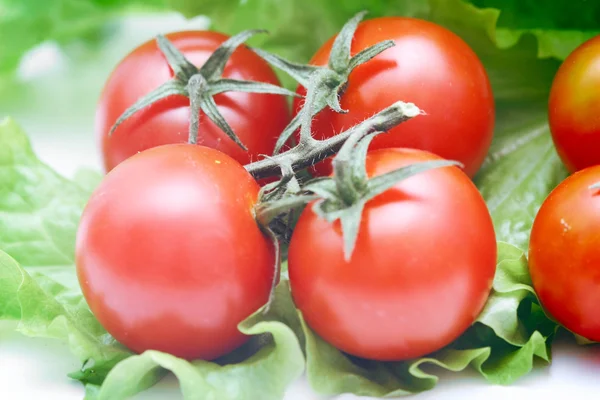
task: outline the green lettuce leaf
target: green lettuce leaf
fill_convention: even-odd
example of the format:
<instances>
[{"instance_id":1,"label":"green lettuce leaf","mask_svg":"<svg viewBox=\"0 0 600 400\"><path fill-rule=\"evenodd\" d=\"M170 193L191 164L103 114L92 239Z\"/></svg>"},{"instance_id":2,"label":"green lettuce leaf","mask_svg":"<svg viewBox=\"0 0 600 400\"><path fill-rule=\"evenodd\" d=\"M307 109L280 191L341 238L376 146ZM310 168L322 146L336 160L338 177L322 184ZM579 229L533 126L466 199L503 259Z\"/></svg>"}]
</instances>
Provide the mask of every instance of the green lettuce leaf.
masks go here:
<instances>
[{"instance_id":1,"label":"green lettuce leaf","mask_svg":"<svg viewBox=\"0 0 600 400\"><path fill-rule=\"evenodd\" d=\"M18 286L19 287L22 281L22 275L18 265L14 260L4 252L0 252L0 319L5 320L16 320L20 318L21 314L20 304L17 297Z\"/></svg>"},{"instance_id":2,"label":"green lettuce leaf","mask_svg":"<svg viewBox=\"0 0 600 400\"><path fill-rule=\"evenodd\" d=\"M134 355L110 336L91 313L78 286L74 264L74 246L77 224L84 206L92 190L98 183L101 175L91 170L79 170L73 182L63 178L37 159L25 134L15 122L7 119L0 123L0 238L0 320L17 321L17 331L28 336L60 339L67 342L71 350L82 362L82 368L69 376L86 384L86 398L121 399L135 394L154 384L170 369L178 378L185 398L241 399L246 398L281 399L287 386L301 375L304 368L304 359L296 336L286 323L289 316L295 317L295 311L286 285L278 289L276 300L268 314L258 312L240 324L240 330L253 337L248 344L215 363L202 361L189 362L160 352L149 351L141 355Z\"/></svg>"},{"instance_id":3,"label":"green lettuce leaf","mask_svg":"<svg viewBox=\"0 0 600 400\"><path fill-rule=\"evenodd\" d=\"M494 8L502 10L498 23L496 34L497 43L502 48L511 47L518 43L524 34L530 34L536 36L538 43L538 49L537 53L540 58L548 58L552 57L563 59L580 44L592 37L600 34L600 3L583 0L557 0L543 4L535 0L469 0L479 8Z\"/></svg>"},{"instance_id":4,"label":"green lettuce leaf","mask_svg":"<svg viewBox=\"0 0 600 400\"><path fill-rule=\"evenodd\" d=\"M0 311L5 311L0 315L1 319L13 319L18 321L17 330L27 336L62 339L68 342L72 352L84 362L79 380L86 381L96 381L119 361L132 354L112 339L100 325L88 308L77 286L74 268L62 272L71 277L71 286L53 279L45 273L34 272L30 273L18 264L14 259L4 252L0 252L0 280L3 284L0 294Z\"/></svg>"},{"instance_id":5,"label":"green lettuce leaf","mask_svg":"<svg viewBox=\"0 0 600 400\"><path fill-rule=\"evenodd\" d=\"M72 179L74 183L78 185L84 192L91 194L95 188L99 185L104 176L102 173L96 170L88 168L79 168L76 172Z\"/></svg>"},{"instance_id":6,"label":"green lettuce leaf","mask_svg":"<svg viewBox=\"0 0 600 400\"><path fill-rule=\"evenodd\" d=\"M104 33L105 24L116 16L138 10L155 11L167 9L167 2L163 0L76 0L57 0L49 1L27 0L0 0L0 58L0 77L12 75L24 54L29 50L46 41L55 41L62 44L77 41L84 41L89 44L101 38Z\"/></svg>"},{"instance_id":7,"label":"green lettuce leaf","mask_svg":"<svg viewBox=\"0 0 600 400\"><path fill-rule=\"evenodd\" d=\"M82 188L83 182L89 182L89 177L80 177L79 185L60 176L36 157L24 132L12 119L7 118L0 122L0 249L9 254L24 267L57 266L70 265L74 264L75 233L82 210L89 196L90 188Z\"/></svg>"},{"instance_id":8,"label":"green lettuce leaf","mask_svg":"<svg viewBox=\"0 0 600 400\"><path fill-rule=\"evenodd\" d=\"M527 263L522 251L511 245L499 242L497 272L490 297L484 309L473 326L451 345L427 357L405 362L377 362L347 356L321 339L302 321L302 335L307 361L307 376L312 386L317 392L330 395L342 393L352 393L363 396L392 397L432 389L439 379L428 366L433 366L451 371L460 371L470 366L478 371L490 382L496 384L509 384L531 371L535 357L547 362L551 360L547 340L554 336L557 326L545 316L533 291L527 270Z\"/></svg>"},{"instance_id":9,"label":"green lettuce leaf","mask_svg":"<svg viewBox=\"0 0 600 400\"><path fill-rule=\"evenodd\" d=\"M79 173L77 182L70 181L55 172L36 157L25 133L12 119L0 121L0 218L0 319L18 321L17 330L27 336L56 338L68 341L73 353L84 362L85 379L94 380L102 369L105 373L120 360L131 355L128 351L116 343L103 329L89 310L79 289L74 266L74 251L76 230L82 210L93 188L98 183L98 174L88 171Z\"/></svg>"}]
</instances>

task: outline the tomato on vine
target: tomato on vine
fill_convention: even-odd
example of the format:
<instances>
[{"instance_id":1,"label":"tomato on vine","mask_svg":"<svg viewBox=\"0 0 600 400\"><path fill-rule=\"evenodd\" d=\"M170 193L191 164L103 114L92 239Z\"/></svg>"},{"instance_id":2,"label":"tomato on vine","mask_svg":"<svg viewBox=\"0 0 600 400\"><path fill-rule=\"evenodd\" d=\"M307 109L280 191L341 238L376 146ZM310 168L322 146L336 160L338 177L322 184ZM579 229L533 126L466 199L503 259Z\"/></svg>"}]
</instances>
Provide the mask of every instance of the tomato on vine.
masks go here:
<instances>
[{"instance_id":1,"label":"tomato on vine","mask_svg":"<svg viewBox=\"0 0 600 400\"><path fill-rule=\"evenodd\" d=\"M228 39L224 34L208 31L184 31L165 35L172 46L165 51L156 41L148 41L134 50L121 61L110 76L101 95L96 114L96 133L101 146L105 170L110 170L127 158L143 150L165 144L186 143L189 136L190 102L186 86L190 76L197 74L193 67L210 70L206 80L218 77L223 79L204 91L202 99L205 103L201 113L201 122L198 143L224 152L243 164L272 153L279 133L291 120L286 98L280 95L264 93L265 89L276 93L280 83L269 65L246 47L237 47L241 41L232 46L230 54L218 54L222 59L207 61ZM152 103L140 109L114 128L119 118L141 99L154 93L156 97ZM232 130L249 151L244 149L222 130ZM169 82L174 82L180 77L180 87L168 87ZM174 63L180 63L181 72L174 70ZM219 66L215 61L227 63ZM238 84L235 88L231 86L232 82ZM186 57L182 61L178 56ZM286 93L280 88L280 93Z\"/></svg>"},{"instance_id":2,"label":"tomato on vine","mask_svg":"<svg viewBox=\"0 0 600 400\"><path fill-rule=\"evenodd\" d=\"M238 162L217 150L190 144L174 144L149 149L128 159L109 172L92 196L85 208L77 235L76 260L78 277L84 295L93 313L108 332L124 345L136 352L152 349L166 352L188 359L213 359L229 352L244 343L247 338L237 330L238 324L266 303L269 297L274 276L275 252L273 245L256 223L253 212L259 191L259 185Z\"/></svg>"},{"instance_id":3,"label":"tomato on vine","mask_svg":"<svg viewBox=\"0 0 600 400\"><path fill-rule=\"evenodd\" d=\"M598 311L600 304L600 237L598 227L600 220L600 194L598 188L591 188L600 181L600 166L594 166L577 172L566 179L553 190L544 202L535 218L532 229L529 248L529 268L533 285L544 308L560 323L573 332L593 341L600 341L600 315Z\"/></svg>"},{"instance_id":4,"label":"tomato on vine","mask_svg":"<svg viewBox=\"0 0 600 400\"><path fill-rule=\"evenodd\" d=\"M444 158L462 162L466 173L472 177L477 171L486 157L493 135L495 112L493 94L486 71L474 51L456 34L436 24L418 19L399 17L381 17L359 23L351 43L351 54L355 55L378 42L391 40L396 44L356 68L350 73L346 87L341 89L340 108L349 112L341 113L328 108L316 115L313 127L314 136L319 139L327 138L363 120L396 101L413 102L427 113L425 117L412 120L375 139L372 144L372 149L406 147L429 151ZM323 67L332 64L330 57L335 38L331 38L314 55L309 64ZM314 169L318 176L328 175L331 171L330 161L318 164ZM293 106L296 113L302 107L303 101L297 98ZM298 93L305 94L306 89L299 85Z\"/></svg>"},{"instance_id":5,"label":"tomato on vine","mask_svg":"<svg viewBox=\"0 0 600 400\"><path fill-rule=\"evenodd\" d=\"M350 258L344 229L355 226L351 222L325 220L311 204L302 212L291 238L288 256L289 278L294 301L308 324L322 338L341 350L353 355L376 360L404 360L425 355L446 346L460 335L473 323L485 304L491 288L496 266L496 242L492 220L483 198L468 176L456 167L446 167L419 173L402 180L364 203L356 203L363 208L353 249ZM369 177L379 177L391 171L417 163L430 162L442 159L428 152L406 149L382 149L368 153L366 163L366 172ZM324 192L328 197L333 187Z\"/></svg>"}]
</instances>

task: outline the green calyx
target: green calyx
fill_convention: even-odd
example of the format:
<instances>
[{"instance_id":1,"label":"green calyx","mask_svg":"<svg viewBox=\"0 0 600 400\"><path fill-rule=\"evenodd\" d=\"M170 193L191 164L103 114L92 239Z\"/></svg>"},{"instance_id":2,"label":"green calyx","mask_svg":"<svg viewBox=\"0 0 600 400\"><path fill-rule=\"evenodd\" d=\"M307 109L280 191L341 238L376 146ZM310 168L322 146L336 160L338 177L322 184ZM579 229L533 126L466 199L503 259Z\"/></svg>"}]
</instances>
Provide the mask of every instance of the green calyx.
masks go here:
<instances>
[{"instance_id":1,"label":"green calyx","mask_svg":"<svg viewBox=\"0 0 600 400\"><path fill-rule=\"evenodd\" d=\"M319 200L314 203L313 210L319 216L330 222L340 220L342 228L344 244L344 256L347 262L351 259L360 227L364 207L367 202L391 188L403 180L415 175L432 169L451 166L463 167L459 162L448 160L437 160L420 162L396 169L387 173L370 178L368 177L365 165L368 148L373 138L381 132L373 132L362 135L359 132L348 139L333 160L334 173L332 177L315 179L304 186L303 190L318 196Z\"/></svg>"},{"instance_id":2,"label":"green calyx","mask_svg":"<svg viewBox=\"0 0 600 400\"><path fill-rule=\"evenodd\" d=\"M345 24L335 39L331 50L327 67L320 67L293 63L263 50L253 49L253 51L275 67L280 69L288 74L307 90L307 100L304 104L311 107L310 114L311 118L327 107L339 113L344 113L348 111L341 108L339 100L347 85L350 74L357 67L372 59L385 50L394 46L394 42L390 40L383 41L363 50L351 57L351 44L358 25L367 13L364 11L357 14ZM274 154L278 154L301 124L301 111L282 132L276 144Z\"/></svg>"},{"instance_id":3,"label":"green calyx","mask_svg":"<svg viewBox=\"0 0 600 400\"><path fill-rule=\"evenodd\" d=\"M161 35L157 36L156 41L159 48L174 73L174 78L168 81L137 101L120 116L110 130L109 135L113 134L120 124L138 112L165 98L172 96L184 96L189 98L191 111L190 123L189 142L195 144L198 140L200 110L231 139L242 149L247 150L245 146L238 137L220 112L214 99L215 95L231 91L297 96L297 94L279 86L257 81L228 79L222 77L224 69L234 51L246 41L253 36L260 33L267 33L263 30L247 30L229 38L219 46L199 69L186 59L184 55L167 39Z\"/></svg>"}]
</instances>

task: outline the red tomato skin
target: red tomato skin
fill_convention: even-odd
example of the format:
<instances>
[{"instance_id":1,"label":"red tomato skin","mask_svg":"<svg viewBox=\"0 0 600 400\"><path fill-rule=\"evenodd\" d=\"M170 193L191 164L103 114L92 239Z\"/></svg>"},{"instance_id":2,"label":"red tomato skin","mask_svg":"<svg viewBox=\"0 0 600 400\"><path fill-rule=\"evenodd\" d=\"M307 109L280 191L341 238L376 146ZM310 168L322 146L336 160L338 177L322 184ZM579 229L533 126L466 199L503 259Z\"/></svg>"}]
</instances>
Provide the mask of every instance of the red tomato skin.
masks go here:
<instances>
[{"instance_id":1,"label":"red tomato skin","mask_svg":"<svg viewBox=\"0 0 600 400\"><path fill-rule=\"evenodd\" d=\"M355 249L350 262L344 261L342 236L339 222L331 224L316 215L309 206L301 215L291 240L288 262L290 282L294 301L310 327L325 340L343 351L356 356L383 361L404 360L422 356L448 345L470 326L481 311L490 292L496 265L496 242L491 217L481 196L469 178L456 167L428 171L405 180L366 204ZM418 150L400 149L383 149L370 152L366 163L369 176L378 175L411 163L439 158L433 154Z\"/></svg>"},{"instance_id":2,"label":"red tomato skin","mask_svg":"<svg viewBox=\"0 0 600 400\"><path fill-rule=\"evenodd\" d=\"M542 205L534 221L531 234L529 250L529 268L534 287L543 306L557 321L573 332L594 341L600 341L600 315L598 311L600 304L600 232L598 228L600 221L600 193L596 190L590 190L589 186L600 181L600 166L595 166L577 172L566 179L553 190Z\"/></svg>"},{"instance_id":3,"label":"red tomato skin","mask_svg":"<svg viewBox=\"0 0 600 400\"><path fill-rule=\"evenodd\" d=\"M105 170L110 170L127 158L146 149L165 144L188 142L189 100L183 96L173 96L159 101L150 107L135 114L116 129L111 137L107 134L120 115L140 98L172 78L173 73L155 42L151 40L136 48L119 63L107 81L97 108L95 131L101 146ZM230 139L201 112L198 144L217 149L229 155L242 164L257 160L260 156L272 154L278 136L291 119L286 97L278 95L228 92L214 96L219 110L249 151L245 152ZM195 66L201 66L213 52L228 36L212 31L184 31L165 35ZM279 85L279 80L268 64L246 47L240 47L234 52L226 66L223 74L225 78L251 80Z\"/></svg>"},{"instance_id":4,"label":"red tomato skin","mask_svg":"<svg viewBox=\"0 0 600 400\"><path fill-rule=\"evenodd\" d=\"M600 112L600 36L596 36L581 45L568 56L560 67L553 81L549 99L549 124L555 146L560 157L568 169L572 172L600 164Z\"/></svg>"},{"instance_id":5,"label":"red tomato skin","mask_svg":"<svg viewBox=\"0 0 600 400\"><path fill-rule=\"evenodd\" d=\"M86 206L77 236L76 257L78 277L85 297L93 313L108 332L124 345L138 353L151 349L163 351L188 359L213 359L230 352L248 339L237 329L236 325L267 302L273 275L274 253L272 244L261 232L254 219L252 210L257 198L259 186L239 163L228 156L210 148L185 144L159 146L134 156L122 163L107 175Z\"/></svg>"},{"instance_id":6,"label":"red tomato skin","mask_svg":"<svg viewBox=\"0 0 600 400\"><path fill-rule=\"evenodd\" d=\"M412 102L428 113L401 124L373 140L371 149L402 147L414 148L429 151L447 159L457 160L465 165L464 171L470 176L474 176L486 157L493 137L495 110L492 90L486 71L474 52L463 40L450 31L436 24L423 20L401 17L383 17L365 21L359 24L351 48L352 55L383 40L394 40L395 46L386 50L372 60L356 68L350 75L347 88L341 97L341 106L350 112L339 115L328 108L319 114L313 124L314 136L320 139L330 137L362 121L397 101ZM316 53L309 64L326 66L334 38L330 38ZM331 161L327 160L314 168L316 175L323 176L331 173ZM302 104L300 99L295 99L293 108L297 113ZM299 86L298 93L305 95L305 89Z\"/></svg>"}]
</instances>

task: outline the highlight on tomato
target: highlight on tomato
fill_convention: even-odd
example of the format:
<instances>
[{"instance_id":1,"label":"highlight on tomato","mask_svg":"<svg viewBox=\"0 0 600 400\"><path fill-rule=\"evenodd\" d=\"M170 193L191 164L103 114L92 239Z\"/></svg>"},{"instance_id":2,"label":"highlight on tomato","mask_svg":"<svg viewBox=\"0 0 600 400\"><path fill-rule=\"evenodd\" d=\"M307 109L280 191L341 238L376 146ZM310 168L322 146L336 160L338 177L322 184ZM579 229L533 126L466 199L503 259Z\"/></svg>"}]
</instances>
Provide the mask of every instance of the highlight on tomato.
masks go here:
<instances>
[{"instance_id":1,"label":"highlight on tomato","mask_svg":"<svg viewBox=\"0 0 600 400\"><path fill-rule=\"evenodd\" d=\"M350 73L348 82L340 97L340 106L348 113L340 113L328 108L316 115L313 125L313 131L317 139L327 138L367 118L396 101L408 101L416 104L427 114L422 118L415 118L374 139L371 149L402 147L414 148L428 151L447 159L459 161L464 165L464 172L473 177L484 161L492 141L495 117L495 108L492 90L486 71L474 51L457 35L443 27L429 21L403 17L382 17L363 21L358 26L351 44L351 55L355 55L365 49L385 40L393 40L395 45L382 52L369 61L357 67ZM335 37L325 43L310 60L311 65L327 67ZM331 164L329 160L316 165L313 172L320 176L328 175L331 171ZM303 99L295 99L293 108L296 113L303 105ZM305 87L299 86L298 93L305 95Z\"/></svg>"},{"instance_id":2,"label":"highlight on tomato","mask_svg":"<svg viewBox=\"0 0 600 400\"><path fill-rule=\"evenodd\" d=\"M560 157L568 169L572 172L600 164L600 153L596 150L600 149L600 94L597 89L600 84L600 71L597 66L600 61L600 35L585 42L575 49L564 61L560 67L552 83L548 106L549 116L549 124L555 146Z\"/></svg>"},{"instance_id":3,"label":"highlight on tomato","mask_svg":"<svg viewBox=\"0 0 600 400\"><path fill-rule=\"evenodd\" d=\"M593 341L600 341L600 279L600 237L598 227L600 223L600 192L597 185L600 181L600 166L594 166L577 172L566 179L553 190L544 202L535 218L531 233L529 249L529 268L533 285L545 310L561 324L574 333Z\"/></svg>"},{"instance_id":4,"label":"highlight on tomato","mask_svg":"<svg viewBox=\"0 0 600 400\"><path fill-rule=\"evenodd\" d=\"M234 159L214 149L190 144L175 144L157 147L138 154L121 163L108 174L93 194L83 213L77 236L76 256L77 272L82 290L91 310L106 330L120 342L137 353L150 349L167 352L182 358L211 360L229 352L243 344L248 338L237 330L237 325L267 302L273 281L275 258L274 247L255 222L253 211L260 188L249 173Z\"/></svg>"},{"instance_id":5,"label":"highlight on tomato","mask_svg":"<svg viewBox=\"0 0 600 400\"><path fill-rule=\"evenodd\" d=\"M402 181L368 201L364 206L354 249L349 260L345 257L342 225L339 220L330 222L318 215L310 204L302 213L291 238L288 256L289 277L293 299L309 326L326 341L343 351L356 356L383 361L404 360L425 355L446 346L461 335L476 319L489 296L496 266L496 239L491 217L482 196L467 175L456 167L445 167L419 173ZM365 163L368 177L377 177L406 165L442 159L425 151L406 149L383 149L369 152Z\"/></svg>"}]
</instances>

